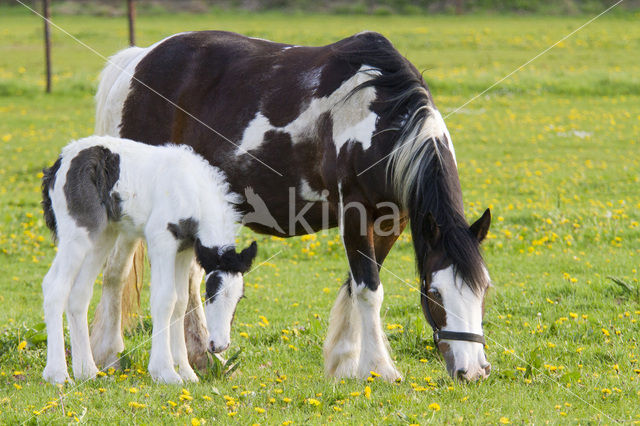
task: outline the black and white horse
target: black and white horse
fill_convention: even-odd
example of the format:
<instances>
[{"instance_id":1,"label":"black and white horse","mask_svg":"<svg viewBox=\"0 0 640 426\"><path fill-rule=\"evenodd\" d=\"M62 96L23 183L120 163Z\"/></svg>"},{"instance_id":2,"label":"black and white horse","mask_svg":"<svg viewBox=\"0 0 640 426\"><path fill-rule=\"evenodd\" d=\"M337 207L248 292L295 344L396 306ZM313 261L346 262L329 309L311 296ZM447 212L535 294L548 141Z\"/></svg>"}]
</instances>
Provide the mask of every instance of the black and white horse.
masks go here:
<instances>
[{"instance_id":1,"label":"black and white horse","mask_svg":"<svg viewBox=\"0 0 640 426\"><path fill-rule=\"evenodd\" d=\"M326 374L335 377L368 377L373 370L389 381L401 377L390 356L379 316L384 293L379 276L381 264L409 220L422 287L422 307L452 376L470 380L488 376L490 367L484 355L482 321L484 296L490 280L478 246L488 232L490 217L488 210L472 227L466 222L454 150L450 135L419 72L380 33L364 32L323 47L306 47L271 42L226 32L208 31L177 34L147 48L131 47L116 54L103 72L97 95L96 132L117 135L155 145L168 141L190 145L209 162L223 170L233 191L246 199L240 206L250 228L262 233L287 237L339 226L350 267L349 278L340 291L331 313L324 350ZM117 297L124 284L114 276L104 287L103 303L113 312L120 312ZM98 332L96 340L121 344L118 328ZM129 251L117 247L109 262L112 266L129 262ZM115 359L115 351L93 347L96 357L106 361Z\"/></svg>"},{"instance_id":2,"label":"black and white horse","mask_svg":"<svg viewBox=\"0 0 640 426\"><path fill-rule=\"evenodd\" d=\"M185 146L153 146L108 136L94 136L69 143L51 169L45 170L43 178L43 204L46 223L58 240L58 250L53 263L43 282L45 320L48 333L47 364L43 373L44 380L59 384L68 379L61 316L66 309L70 332L74 377L79 380L94 377L98 371L90 347L87 312L95 280L114 244L122 246L143 237L147 242L152 275L151 302L153 333L148 371L154 380L166 383L199 380L188 362L183 323L187 305L189 268L195 256L207 273L205 311L208 323L218 325L211 331L213 351L226 349L230 342L230 327L237 304L243 294L243 274L250 266L257 249L255 242L240 253L235 252L235 239L240 217L235 208L238 197L231 193L222 173Z\"/></svg>"}]
</instances>

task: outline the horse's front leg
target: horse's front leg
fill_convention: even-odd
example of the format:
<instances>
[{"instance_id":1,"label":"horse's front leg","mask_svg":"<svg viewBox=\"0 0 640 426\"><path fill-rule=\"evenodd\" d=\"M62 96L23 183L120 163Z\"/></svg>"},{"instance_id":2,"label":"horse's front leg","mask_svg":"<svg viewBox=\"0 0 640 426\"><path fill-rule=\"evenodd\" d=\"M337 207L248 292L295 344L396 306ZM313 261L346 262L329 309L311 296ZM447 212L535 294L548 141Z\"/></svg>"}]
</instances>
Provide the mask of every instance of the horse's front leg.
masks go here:
<instances>
[{"instance_id":1,"label":"horse's front leg","mask_svg":"<svg viewBox=\"0 0 640 426\"><path fill-rule=\"evenodd\" d=\"M382 328L380 313L384 292L379 276L379 268L376 257L373 220L369 212L361 209L352 208L344 213L343 239L349 262L352 279L352 289L355 306L360 320L361 330L361 347L356 376L362 378L367 378L373 371L379 374L385 379L391 381L401 378L389 353L389 344Z\"/></svg>"},{"instance_id":2,"label":"horse's front leg","mask_svg":"<svg viewBox=\"0 0 640 426\"><path fill-rule=\"evenodd\" d=\"M328 337L325 346L325 367L327 374L337 377L352 376L366 378L374 371L386 379L391 381L401 378L389 354L388 342L381 326L380 311L383 298L383 289L380 283L374 243L373 221L369 212L359 208L351 208L342 213L343 220L341 230L350 266L350 282L343 287L331 313Z\"/></svg>"}]
</instances>

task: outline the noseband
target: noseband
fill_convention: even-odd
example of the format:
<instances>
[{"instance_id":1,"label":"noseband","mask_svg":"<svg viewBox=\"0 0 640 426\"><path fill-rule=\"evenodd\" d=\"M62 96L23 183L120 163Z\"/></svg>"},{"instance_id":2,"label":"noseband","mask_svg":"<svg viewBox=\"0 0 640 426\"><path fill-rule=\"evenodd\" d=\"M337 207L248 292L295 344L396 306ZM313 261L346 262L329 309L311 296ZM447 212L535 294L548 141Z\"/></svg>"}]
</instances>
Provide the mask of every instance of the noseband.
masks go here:
<instances>
[{"instance_id":1,"label":"noseband","mask_svg":"<svg viewBox=\"0 0 640 426\"><path fill-rule=\"evenodd\" d=\"M428 300L422 304L424 314L433 330L433 339L436 347L440 341L443 340L466 341L479 343L485 346L485 339L483 335L474 333L464 332L445 331L440 329L435 322L431 314L429 307ZM423 297L429 298L423 291ZM426 290L426 285L422 288Z\"/></svg>"}]
</instances>

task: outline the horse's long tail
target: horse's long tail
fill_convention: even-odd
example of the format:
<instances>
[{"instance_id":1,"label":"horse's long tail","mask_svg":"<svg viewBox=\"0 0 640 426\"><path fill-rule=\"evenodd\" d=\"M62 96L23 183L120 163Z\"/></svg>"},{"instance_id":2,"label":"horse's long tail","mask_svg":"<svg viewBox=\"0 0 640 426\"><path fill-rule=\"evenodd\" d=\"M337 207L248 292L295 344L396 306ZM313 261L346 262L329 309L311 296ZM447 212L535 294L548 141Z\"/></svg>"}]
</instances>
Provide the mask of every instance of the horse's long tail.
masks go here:
<instances>
[{"instance_id":1,"label":"horse's long tail","mask_svg":"<svg viewBox=\"0 0 640 426\"><path fill-rule=\"evenodd\" d=\"M130 47L120 51L111 57L102 71L99 78L99 83L96 95L95 135L104 135L119 136L119 126L121 119L123 105L130 87L130 82L137 64L147 49L138 47Z\"/></svg>"},{"instance_id":2,"label":"horse's long tail","mask_svg":"<svg viewBox=\"0 0 640 426\"><path fill-rule=\"evenodd\" d=\"M51 167L43 169L42 186L42 199L41 204L43 208L44 217L46 225L50 230L55 241L57 238L57 224L55 214L53 209L52 202L50 195L50 191L54 187L56 176L61 164L61 158L60 156Z\"/></svg>"}]
</instances>

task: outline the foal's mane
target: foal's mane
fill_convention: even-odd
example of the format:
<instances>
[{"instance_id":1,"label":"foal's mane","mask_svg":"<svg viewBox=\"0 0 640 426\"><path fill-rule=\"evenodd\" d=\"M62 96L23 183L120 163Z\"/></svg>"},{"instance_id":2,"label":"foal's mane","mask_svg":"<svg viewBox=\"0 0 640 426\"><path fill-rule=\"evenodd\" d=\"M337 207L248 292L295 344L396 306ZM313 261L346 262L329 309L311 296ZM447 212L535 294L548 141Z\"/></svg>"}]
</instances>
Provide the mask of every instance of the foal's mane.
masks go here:
<instances>
[{"instance_id":1,"label":"foal's mane","mask_svg":"<svg viewBox=\"0 0 640 426\"><path fill-rule=\"evenodd\" d=\"M408 210L417 264L422 280L430 271L425 270L427 256L434 250L442 249L445 255L452 263L456 271L475 293L489 286L478 241L469 229L464 213L461 188L453 152L449 148L448 133L440 115L435 107L429 91L421 75L413 65L397 51L387 39L378 33L367 32L358 34L337 44L334 50L337 56L357 68L368 65L378 73L370 73L372 77L355 88L354 92L372 86L377 90L376 108L394 127L395 133L393 147L389 155L386 172L398 202ZM433 215L439 228L440 236L435 247L429 224L429 212Z\"/></svg>"}]
</instances>

